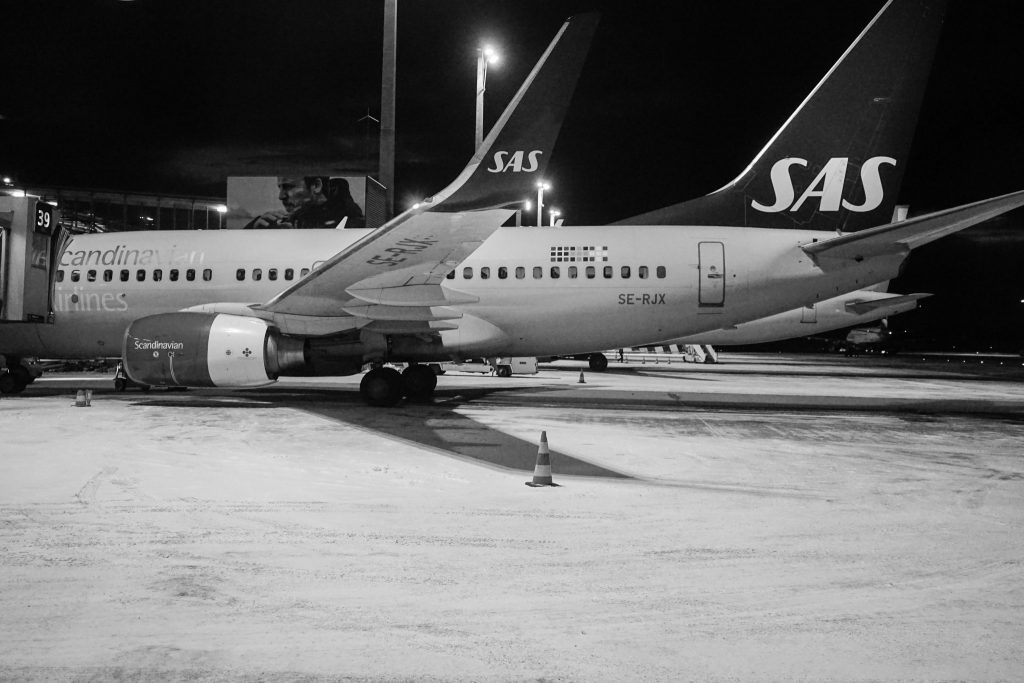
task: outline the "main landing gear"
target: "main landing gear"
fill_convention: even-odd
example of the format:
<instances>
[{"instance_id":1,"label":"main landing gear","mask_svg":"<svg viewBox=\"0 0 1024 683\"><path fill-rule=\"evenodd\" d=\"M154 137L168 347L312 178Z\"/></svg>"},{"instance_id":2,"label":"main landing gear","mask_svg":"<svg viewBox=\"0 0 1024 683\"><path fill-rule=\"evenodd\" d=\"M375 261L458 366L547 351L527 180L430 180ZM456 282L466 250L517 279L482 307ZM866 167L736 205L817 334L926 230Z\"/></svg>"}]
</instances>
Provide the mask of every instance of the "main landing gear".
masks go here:
<instances>
[{"instance_id":1,"label":"main landing gear","mask_svg":"<svg viewBox=\"0 0 1024 683\"><path fill-rule=\"evenodd\" d=\"M21 392L30 384L35 380L38 375L29 370L29 368L22 364L20 359L10 358L6 358L7 368L0 370L0 393L5 394L16 394Z\"/></svg>"},{"instance_id":2,"label":"main landing gear","mask_svg":"<svg viewBox=\"0 0 1024 683\"><path fill-rule=\"evenodd\" d=\"M411 401L427 401L431 399L437 384L437 378L434 370L430 366L419 364L411 364L400 373L394 368L383 366L374 367L364 375L360 384L360 393L369 405L387 407L394 406L404 397Z\"/></svg>"}]
</instances>

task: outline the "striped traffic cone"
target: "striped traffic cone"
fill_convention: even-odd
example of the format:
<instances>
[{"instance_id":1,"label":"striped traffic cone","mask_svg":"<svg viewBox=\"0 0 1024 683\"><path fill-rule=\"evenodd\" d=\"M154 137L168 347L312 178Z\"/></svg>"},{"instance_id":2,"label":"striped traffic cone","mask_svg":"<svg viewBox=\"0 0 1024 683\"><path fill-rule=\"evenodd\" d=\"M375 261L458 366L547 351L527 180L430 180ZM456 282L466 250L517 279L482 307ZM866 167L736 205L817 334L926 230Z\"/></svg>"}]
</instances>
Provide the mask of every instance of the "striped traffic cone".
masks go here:
<instances>
[{"instance_id":1,"label":"striped traffic cone","mask_svg":"<svg viewBox=\"0 0 1024 683\"><path fill-rule=\"evenodd\" d=\"M586 383L584 377L584 373L581 369L579 376L578 383L580 384L584 384Z\"/></svg>"},{"instance_id":2,"label":"striped traffic cone","mask_svg":"<svg viewBox=\"0 0 1024 683\"><path fill-rule=\"evenodd\" d=\"M533 478L531 482L525 482L526 485L532 487L554 487L559 485L553 483L551 473L550 457L546 435L546 431L542 431Z\"/></svg>"}]
</instances>

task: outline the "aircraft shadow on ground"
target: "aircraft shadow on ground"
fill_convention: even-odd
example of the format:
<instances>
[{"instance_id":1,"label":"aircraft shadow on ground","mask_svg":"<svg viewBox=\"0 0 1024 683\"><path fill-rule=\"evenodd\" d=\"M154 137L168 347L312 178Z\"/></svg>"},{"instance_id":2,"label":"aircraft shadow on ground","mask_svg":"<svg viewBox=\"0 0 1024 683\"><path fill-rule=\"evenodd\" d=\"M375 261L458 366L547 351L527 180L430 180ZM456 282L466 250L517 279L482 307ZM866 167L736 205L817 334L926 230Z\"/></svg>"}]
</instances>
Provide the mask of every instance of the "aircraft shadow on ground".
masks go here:
<instances>
[{"instance_id":1,"label":"aircraft shadow on ground","mask_svg":"<svg viewBox=\"0 0 1024 683\"><path fill-rule=\"evenodd\" d=\"M216 407L221 408L260 408L289 407L443 453L501 468L532 473L536 465L541 427L537 431L537 441L527 441L488 427L458 412L458 407L493 394L519 390L515 388L494 388L438 390L432 403L402 403L392 409L366 406L358 392L330 389L274 387L212 396L205 390L187 395L157 396L151 394L134 401L135 405L168 408ZM550 453L552 469L556 475L589 476L626 479L630 476L552 449Z\"/></svg>"}]
</instances>

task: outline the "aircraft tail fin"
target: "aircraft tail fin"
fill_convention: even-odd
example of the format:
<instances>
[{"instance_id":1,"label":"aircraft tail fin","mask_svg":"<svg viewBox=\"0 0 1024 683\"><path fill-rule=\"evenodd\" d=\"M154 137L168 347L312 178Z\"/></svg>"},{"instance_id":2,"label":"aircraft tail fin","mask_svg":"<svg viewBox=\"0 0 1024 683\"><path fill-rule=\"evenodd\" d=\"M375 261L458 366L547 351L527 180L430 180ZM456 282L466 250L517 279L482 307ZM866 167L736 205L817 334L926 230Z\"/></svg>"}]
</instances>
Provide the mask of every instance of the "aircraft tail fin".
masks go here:
<instances>
[{"instance_id":1,"label":"aircraft tail fin","mask_svg":"<svg viewBox=\"0 0 1024 683\"><path fill-rule=\"evenodd\" d=\"M453 212L503 207L522 201L536 191L536 182L543 177L574 90L599 19L599 14L591 12L570 17L564 24L506 109L460 175L447 187L431 199L431 211Z\"/></svg>"},{"instance_id":2,"label":"aircraft tail fin","mask_svg":"<svg viewBox=\"0 0 1024 683\"><path fill-rule=\"evenodd\" d=\"M944 14L944 0L889 0L809 95L737 178L709 195L624 220L619 224L672 224L814 229L849 232L887 223L894 210Z\"/></svg>"}]
</instances>

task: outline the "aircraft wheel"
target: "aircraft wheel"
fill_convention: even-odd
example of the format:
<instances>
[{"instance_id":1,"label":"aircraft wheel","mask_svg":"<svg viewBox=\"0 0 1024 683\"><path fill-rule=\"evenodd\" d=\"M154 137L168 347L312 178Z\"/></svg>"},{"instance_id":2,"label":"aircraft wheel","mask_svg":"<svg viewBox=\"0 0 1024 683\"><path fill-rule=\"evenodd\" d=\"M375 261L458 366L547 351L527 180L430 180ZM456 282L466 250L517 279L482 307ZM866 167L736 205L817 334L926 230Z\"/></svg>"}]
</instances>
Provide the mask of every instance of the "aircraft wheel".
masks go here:
<instances>
[{"instance_id":1,"label":"aircraft wheel","mask_svg":"<svg viewBox=\"0 0 1024 683\"><path fill-rule=\"evenodd\" d=\"M22 388L27 387L34 379L34 378L28 369L21 364L10 370L10 371L16 383L22 386Z\"/></svg>"},{"instance_id":2,"label":"aircraft wheel","mask_svg":"<svg viewBox=\"0 0 1024 683\"><path fill-rule=\"evenodd\" d=\"M18 381L14 374L8 371L4 371L0 376L0 393L5 394L14 394L22 392L26 385Z\"/></svg>"},{"instance_id":3,"label":"aircraft wheel","mask_svg":"<svg viewBox=\"0 0 1024 683\"><path fill-rule=\"evenodd\" d=\"M404 388L401 374L396 369L385 367L378 367L371 370L365 374L360 383L360 392L364 399L369 405L385 407L393 406L401 400Z\"/></svg>"},{"instance_id":4,"label":"aircraft wheel","mask_svg":"<svg viewBox=\"0 0 1024 683\"><path fill-rule=\"evenodd\" d=\"M418 401L429 400L432 396L437 384L437 376L430 366L419 364L411 364L401 373L405 389L405 394L409 400Z\"/></svg>"},{"instance_id":5,"label":"aircraft wheel","mask_svg":"<svg viewBox=\"0 0 1024 683\"><path fill-rule=\"evenodd\" d=\"M496 373L498 377L508 378L512 376L512 370L511 366L507 365L499 365L496 369Z\"/></svg>"},{"instance_id":6,"label":"aircraft wheel","mask_svg":"<svg viewBox=\"0 0 1024 683\"><path fill-rule=\"evenodd\" d=\"M588 361L590 369L597 372L602 372L606 370L608 366L608 361L606 355L599 353L590 354Z\"/></svg>"}]
</instances>

